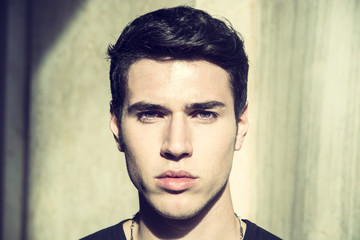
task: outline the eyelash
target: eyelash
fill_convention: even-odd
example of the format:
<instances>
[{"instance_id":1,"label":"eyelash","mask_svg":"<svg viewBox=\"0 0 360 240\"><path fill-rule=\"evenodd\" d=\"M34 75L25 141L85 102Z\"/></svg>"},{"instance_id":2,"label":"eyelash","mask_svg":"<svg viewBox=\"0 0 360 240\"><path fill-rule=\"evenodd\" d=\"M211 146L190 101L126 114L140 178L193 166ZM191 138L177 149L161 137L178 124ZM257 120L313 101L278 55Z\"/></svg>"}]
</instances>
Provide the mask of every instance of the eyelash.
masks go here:
<instances>
[{"instance_id":1,"label":"eyelash","mask_svg":"<svg viewBox=\"0 0 360 240\"><path fill-rule=\"evenodd\" d=\"M199 117L201 120L206 121L211 121L215 120L218 116L218 114L214 112L208 111L195 111L192 115L192 116L197 117ZM206 117L202 117L199 115L207 115Z\"/></svg>"},{"instance_id":2,"label":"eyelash","mask_svg":"<svg viewBox=\"0 0 360 240\"><path fill-rule=\"evenodd\" d=\"M137 113L137 120L143 123L149 123L156 122L154 121L158 118L163 118L165 114L155 111L148 111L144 112L141 112ZM219 115L217 113L209 111L202 110L198 110L191 113L190 116L193 118L197 118L201 120L201 121L210 122L216 120ZM205 117L203 116L206 115Z\"/></svg>"},{"instance_id":3,"label":"eyelash","mask_svg":"<svg viewBox=\"0 0 360 240\"><path fill-rule=\"evenodd\" d=\"M145 123L150 123L155 121L155 119L160 117L161 119L163 116L164 115L160 113L155 111L149 111L145 112L141 112L137 114L138 121ZM150 118L149 115L152 115Z\"/></svg>"}]
</instances>

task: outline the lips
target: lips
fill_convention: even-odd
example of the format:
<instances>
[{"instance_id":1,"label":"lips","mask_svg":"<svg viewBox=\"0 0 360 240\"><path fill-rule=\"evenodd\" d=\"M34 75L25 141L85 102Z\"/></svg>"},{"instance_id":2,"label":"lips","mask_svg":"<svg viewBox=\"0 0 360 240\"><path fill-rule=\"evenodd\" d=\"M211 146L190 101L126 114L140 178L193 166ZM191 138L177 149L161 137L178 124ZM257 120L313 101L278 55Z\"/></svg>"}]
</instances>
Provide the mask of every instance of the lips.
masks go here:
<instances>
[{"instance_id":1,"label":"lips","mask_svg":"<svg viewBox=\"0 0 360 240\"><path fill-rule=\"evenodd\" d=\"M156 184L160 187L171 192L181 192L186 190L192 187L196 184L197 177L192 176L191 174L186 171L181 170L179 171L175 171L169 170L156 177Z\"/></svg>"}]
</instances>

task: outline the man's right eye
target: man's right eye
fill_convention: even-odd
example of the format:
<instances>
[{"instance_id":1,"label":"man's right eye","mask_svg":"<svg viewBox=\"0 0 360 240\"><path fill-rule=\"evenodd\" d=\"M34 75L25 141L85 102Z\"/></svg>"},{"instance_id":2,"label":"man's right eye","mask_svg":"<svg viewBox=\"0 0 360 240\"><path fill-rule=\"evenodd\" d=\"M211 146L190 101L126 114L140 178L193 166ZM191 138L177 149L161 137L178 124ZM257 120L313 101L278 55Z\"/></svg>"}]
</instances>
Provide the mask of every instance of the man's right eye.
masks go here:
<instances>
[{"instance_id":1,"label":"man's right eye","mask_svg":"<svg viewBox=\"0 0 360 240\"><path fill-rule=\"evenodd\" d=\"M154 122L157 118L160 118L164 116L161 113L153 111L148 111L146 112L141 112L137 114L138 121L145 123L150 123Z\"/></svg>"}]
</instances>

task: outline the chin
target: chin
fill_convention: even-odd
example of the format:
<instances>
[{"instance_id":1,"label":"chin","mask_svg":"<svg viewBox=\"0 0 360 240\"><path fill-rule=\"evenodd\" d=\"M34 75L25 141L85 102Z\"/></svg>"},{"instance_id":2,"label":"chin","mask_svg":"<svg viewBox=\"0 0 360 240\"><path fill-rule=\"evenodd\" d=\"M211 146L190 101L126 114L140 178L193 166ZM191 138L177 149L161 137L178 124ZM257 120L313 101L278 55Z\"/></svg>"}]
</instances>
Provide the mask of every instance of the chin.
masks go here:
<instances>
[{"instance_id":1,"label":"chin","mask_svg":"<svg viewBox=\"0 0 360 240\"><path fill-rule=\"evenodd\" d=\"M159 215L165 218L177 220L186 220L194 218L203 216L216 204L223 194L226 188L227 184L225 183L220 189L215 191L211 194L194 195L185 193L179 194L173 194L145 195L141 194L143 202L142 206L148 209L151 209Z\"/></svg>"},{"instance_id":2,"label":"chin","mask_svg":"<svg viewBox=\"0 0 360 240\"><path fill-rule=\"evenodd\" d=\"M146 205L160 216L170 219L179 220L183 220L192 218L200 213L206 204L206 202L200 201L195 201L193 198L191 202L190 199L185 198L185 199L178 196L174 198L174 196L168 198L163 196L159 198L150 198L146 200Z\"/></svg>"},{"instance_id":3,"label":"chin","mask_svg":"<svg viewBox=\"0 0 360 240\"><path fill-rule=\"evenodd\" d=\"M169 219L180 220L185 220L190 219L198 215L201 211L201 209L196 210L182 209L176 209L174 212L174 209L169 210L167 209L157 209L158 214L162 215L164 217Z\"/></svg>"},{"instance_id":4,"label":"chin","mask_svg":"<svg viewBox=\"0 0 360 240\"><path fill-rule=\"evenodd\" d=\"M197 200L193 198L189 199L162 199L163 201L154 201L152 205L151 201L150 204L157 214L169 219L180 220L184 220L191 219L198 216L203 212L205 213L207 209L211 208L213 204L212 198L205 200L203 200L207 198L197 199Z\"/></svg>"}]
</instances>

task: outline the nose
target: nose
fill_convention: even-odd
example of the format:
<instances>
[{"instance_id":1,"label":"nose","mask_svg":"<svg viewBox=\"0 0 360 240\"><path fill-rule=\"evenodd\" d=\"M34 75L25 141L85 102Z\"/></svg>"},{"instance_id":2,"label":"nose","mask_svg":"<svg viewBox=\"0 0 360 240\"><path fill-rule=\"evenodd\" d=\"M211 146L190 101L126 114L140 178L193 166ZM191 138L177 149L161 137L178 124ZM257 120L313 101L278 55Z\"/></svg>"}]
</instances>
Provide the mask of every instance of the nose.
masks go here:
<instances>
[{"instance_id":1,"label":"nose","mask_svg":"<svg viewBox=\"0 0 360 240\"><path fill-rule=\"evenodd\" d=\"M161 156L167 159L177 161L182 159L187 158L192 156L193 150L191 140L191 133L187 123L185 117L179 114L178 117L174 114L171 118L167 127L163 142L161 148Z\"/></svg>"}]
</instances>

